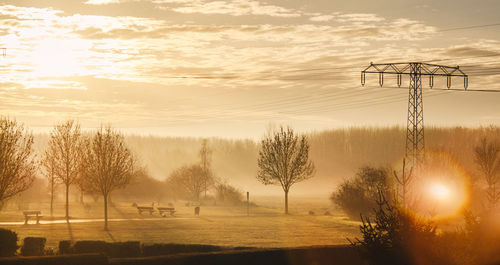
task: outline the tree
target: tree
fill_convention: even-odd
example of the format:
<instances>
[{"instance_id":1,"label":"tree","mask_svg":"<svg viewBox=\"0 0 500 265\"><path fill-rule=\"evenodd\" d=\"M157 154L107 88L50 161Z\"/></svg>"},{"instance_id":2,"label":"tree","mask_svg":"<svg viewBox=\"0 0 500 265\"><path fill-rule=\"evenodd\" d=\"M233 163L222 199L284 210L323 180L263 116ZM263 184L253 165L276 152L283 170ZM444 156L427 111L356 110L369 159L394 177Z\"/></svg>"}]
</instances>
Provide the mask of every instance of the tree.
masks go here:
<instances>
[{"instance_id":1,"label":"tree","mask_svg":"<svg viewBox=\"0 0 500 265\"><path fill-rule=\"evenodd\" d=\"M111 191L124 187L129 183L134 172L134 166L135 162L132 154L125 144L123 135L114 131L109 127L105 128L101 127L92 138L86 138L84 146L83 159L84 163L83 170L83 176L90 190L95 192L99 192L104 198L104 218L105 220L104 229L108 231L108 202Z\"/></svg>"},{"instance_id":2,"label":"tree","mask_svg":"<svg viewBox=\"0 0 500 265\"><path fill-rule=\"evenodd\" d=\"M113 192L113 198L119 197L124 198L128 200L151 201L151 200L156 201L160 203L164 197L165 198L168 193L166 186L164 181L159 180L152 177L146 168L142 166L137 165L134 169L134 173L130 182L127 186L120 190Z\"/></svg>"},{"instance_id":3,"label":"tree","mask_svg":"<svg viewBox=\"0 0 500 265\"><path fill-rule=\"evenodd\" d=\"M167 181L168 184L176 189L178 194L179 195L187 199L197 201L199 202L200 196L203 190L204 186L203 170L201 166L197 164L193 164L195 165L185 166L179 168L172 172Z\"/></svg>"},{"instance_id":4,"label":"tree","mask_svg":"<svg viewBox=\"0 0 500 265\"><path fill-rule=\"evenodd\" d=\"M50 216L53 216L53 206L55 191L56 187L58 183L58 179L56 174L57 170L57 165L55 159L56 155L55 154L57 151L54 145L51 145L45 152L41 164L45 171L45 176L47 179L49 187L51 200L50 201Z\"/></svg>"},{"instance_id":5,"label":"tree","mask_svg":"<svg viewBox=\"0 0 500 265\"><path fill-rule=\"evenodd\" d=\"M362 257L368 260L370 264L378 265L393 264L450 264L444 260L443 254L436 250L436 246L442 247L442 245L437 243L436 227L432 222L418 218L412 213L404 208L399 207L396 203L389 201L380 193L375 202L374 215L374 220L368 217L361 215L361 220L360 231L363 239L356 238L350 243L359 250ZM415 253L420 253L417 255L412 255Z\"/></svg>"},{"instance_id":6,"label":"tree","mask_svg":"<svg viewBox=\"0 0 500 265\"><path fill-rule=\"evenodd\" d=\"M285 214L288 214L288 194L291 188L294 184L310 178L314 176L315 168L313 162L309 160L309 144L305 136L300 137L294 134L293 129L289 128L285 129L281 126L280 131L268 136L261 141L261 148L259 152L258 163L258 170L257 179L265 185L281 185L285 194Z\"/></svg>"},{"instance_id":7,"label":"tree","mask_svg":"<svg viewBox=\"0 0 500 265\"><path fill-rule=\"evenodd\" d=\"M217 201L227 205L237 205L242 203L244 198L244 194L242 191L235 187L225 182L220 182L216 184L215 185L215 196Z\"/></svg>"},{"instance_id":8,"label":"tree","mask_svg":"<svg viewBox=\"0 0 500 265\"><path fill-rule=\"evenodd\" d=\"M212 150L208 147L207 140L208 139L203 139L201 149L199 150L200 164L202 171L203 187L205 199L206 197L208 188L213 184L213 176L211 168L211 158Z\"/></svg>"},{"instance_id":9,"label":"tree","mask_svg":"<svg viewBox=\"0 0 500 265\"><path fill-rule=\"evenodd\" d=\"M36 163L33 155L33 151L32 147L33 143L33 136L25 131L24 127L13 120L9 120L8 118L0 117L0 204L2 204L8 199L19 193L28 189L34 181L36 169Z\"/></svg>"},{"instance_id":10,"label":"tree","mask_svg":"<svg viewBox=\"0 0 500 265\"><path fill-rule=\"evenodd\" d=\"M65 216L68 221L69 219L69 189L72 184L78 180L80 174L81 142L80 126L74 120L69 120L55 126L51 133L47 152L45 153L50 156L45 158L48 160L53 160L56 171L55 172L58 180L65 185Z\"/></svg>"},{"instance_id":11,"label":"tree","mask_svg":"<svg viewBox=\"0 0 500 265\"><path fill-rule=\"evenodd\" d=\"M388 170L382 167L377 168L366 166L359 169L355 176L353 178L345 180L331 196L330 198L332 202L338 205L349 217L354 219L359 217L360 214L369 215L376 206L377 198L381 195L387 198L392 198L391 190L392 186L388 174Z\"/></svg>"},{"instance_id":12,"label":"tree","mask_svg":"<svg viewBox=\"0 0 500 265\"><path fill-rule=\"evenodd\" d=\"M406 161L407 160L403 159L403 165L402 172L400 176L398 176L398 173L394 169L393 174L394 176L401 189L400 197L402 206L407 208L408 200L409 186L413 179L413 167L410 168L408 173L406 170Z\"/></svg>"},{"instance_id":13,"label":"tree","mask_svg":"<svg viewBox=\"0 0 500 265\"><path fill-rule=\"evenodd\" d=\"M478 146L475 147L474 152L474 156L475 162L483 175L487 186L486 192L488 200L490 207L495 207L498 202L500 198L500 191L497 190L498 178L498 174L500 170L500 145L496 142L488 142L486 138L483 138Z\"/></svg>"}]
</instances>

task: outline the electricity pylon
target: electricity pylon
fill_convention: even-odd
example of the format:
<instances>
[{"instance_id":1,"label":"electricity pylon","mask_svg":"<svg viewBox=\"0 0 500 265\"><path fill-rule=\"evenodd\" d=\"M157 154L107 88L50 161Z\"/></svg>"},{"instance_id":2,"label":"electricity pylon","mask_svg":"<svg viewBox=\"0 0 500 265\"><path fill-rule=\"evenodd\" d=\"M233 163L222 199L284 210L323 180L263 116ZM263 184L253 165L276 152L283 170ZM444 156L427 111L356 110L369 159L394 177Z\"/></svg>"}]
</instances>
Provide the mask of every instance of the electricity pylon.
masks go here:
<instances>
[{"instance_id":1,"label":"electricity pylon","mask_svg":"<svg viewBox=\"0 0 500 265\"><path fill-rule=\"evenodd\" d=\"M383 87L384 78L384 74L393 74L397 75L397 85L401 88L402 80L402 75L409 75L409 89L406 140L406 151L405 155L408 161L415 167L419 167L424 160L425 152L424 130L423 107L422 84L422 76L429 76L429 87L433 89L434 83L434 76L445 76L447 79L447 88L450 89L452 82L452 77L464 77L464 89L467 90L468 84L468 77L464 72L459 69L459 66L453 67L416 62L410 62L408 63L399 63L377 64L370 63L368 67L361 72L361 84L364 86L366 79L366 73L379 73L379 85Z\"/></svg>"}]
</instances>

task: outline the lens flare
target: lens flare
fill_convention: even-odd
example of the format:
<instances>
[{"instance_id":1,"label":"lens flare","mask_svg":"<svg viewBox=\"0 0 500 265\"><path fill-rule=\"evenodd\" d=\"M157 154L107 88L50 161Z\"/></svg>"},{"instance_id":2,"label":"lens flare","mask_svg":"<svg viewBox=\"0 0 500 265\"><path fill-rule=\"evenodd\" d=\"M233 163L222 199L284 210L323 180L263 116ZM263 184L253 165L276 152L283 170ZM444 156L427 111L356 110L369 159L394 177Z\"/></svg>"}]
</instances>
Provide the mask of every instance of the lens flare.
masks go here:
<instances>
[{"instance_id":1,"label":"lens flare","mask_svg":"<svg viewBox=\"0 0 500 265\"><path fill-rule=\"evenodd\" d=\"M430 187L430 191L433 197L434 196L436 199L441 200L445 200L449 199L451 195L451 191L448 187L443 185L439 183L433 183Z\"/></svg>"},{"instance_id":2,"label":"lens flare","mask_svg":"<svg viewBox=\"0 0 500 265\"><path fill-rule=\"evenodd\" d=\"M470 178L459 162L445 152L436 152L428 151L426 154L426 161L419 169L414 171L414 175L410 186L407 188L408 198L407 198L409 210L423 218L431 218L434 220L446 219L459 217L462 209L468 205L469 201Z\"/></svg>"}]
</instances>

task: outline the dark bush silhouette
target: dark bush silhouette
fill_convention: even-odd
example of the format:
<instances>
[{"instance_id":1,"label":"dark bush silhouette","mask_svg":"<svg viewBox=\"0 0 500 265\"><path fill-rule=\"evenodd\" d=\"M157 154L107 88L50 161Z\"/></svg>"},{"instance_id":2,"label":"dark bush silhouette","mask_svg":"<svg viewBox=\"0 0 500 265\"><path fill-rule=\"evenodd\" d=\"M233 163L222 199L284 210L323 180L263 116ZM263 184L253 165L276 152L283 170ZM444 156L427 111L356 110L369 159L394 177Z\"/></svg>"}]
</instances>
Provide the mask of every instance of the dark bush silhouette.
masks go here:
<instances>
[{"instance_id":1,"label":"dark bush silhouette","mask_svg":"<svg viewBox=\"0 0 500 265\"><path fill-rule=\"evenodd\" d=\"M402 265L407 264L451 264L447 256L440 253L441 244L438 244L438 237L436 233L436 227L431 222L418 219L418 218L406 210L395 205L387 201L384 196L380 195L376 202L375 216L373 221L368 217L361 216L362 222L360 229L362 235L362 239L356 239L352 243L360 252L361 256L367 259L370 263L375 265L398 264Z\"/></svg>"},{"instance_id":2,"label":"dark bush silhouette","mask_svg":"<svg viewBox=\"0 0 500 265\"><path fill-rule=\"evenodd\" d=\"M17 233L7 229L0 228L0 257L3 257L14 256L18 248L17 243Z\"/></svg>"},{"instance_id":3,"label":"dark bush silhouette","mask_svg":"<svg viewBox=\"0 0 500 265\"><path fill-rule=\"evenodd\" d=\"M110 263L108 259L105 255L99 254L82 254L78 255L66 255L44 256L23 257L21 256L5 258L0 258L0 264L5 265L109 265Z\"/></svg>"},{"instance_id":4,"label":"dark bush silhouette","mask_svg":"<svg viewBox=\"0 0 500 265\"><path fill-rule=\"evenodd\" d=\"M359 215L372 216L373 210L377 207L376 200L380 191L384 197L391 198L391 182L389 178L388 171L384 168L376 168L365 166L358 171L353 179L345 180L339 187L330 197L331 201L336 204L352 219L359 219Z\"/></svg>"},{"instance_id":5,"label":"dark bush silhouette","mask_svg":"<svg viewBox=\"0 0 500 265\"><path fill-rule=\"evenodd\" d=\"M186 244L153 244L151 245L143 245L142 248L144 256L155 256L173 254L184 253L201 252L205 252L220 251L224 249L220 246L208 245Z\"/></svg>"},{"instance_id":6,"label":"dark bush silhouette","mask_svg":"<svg viewBox=\"0 0 500 265\"><path fill-rule=\"evenodd\" d=\"M64 255L65 254L71 254L72 247L71 243L72 242L68 240L64 240L59 242L59 249L58 254Z\"/></svg>"},{"instance_id":7,"label":"dark bush silhouette","mask_svg":"<svg viewBox=\"0 0 500 265\"><path fill-rule=\"evenodd\" d=\"M89 253L105 253L107 244L105 241L78 241L73 245L72 249L72 253L78 254Z\"/></svg>"},{"instance_id":8,"label":"dark bush silhouette","mask_svg":"<svg viewBox=\"0 0 500 265\"><path fill-rule=\"evenodd\" d=\"M364 264L356 251L348 246L317 246L315 247L285 248L251 249L241 250L238 251L234 250L205 253L197 253L177 255L169 255L124 259L116 259L111 262L115 265L162 265L166 264L187 265L258 265L303 265L313 264L318 265L353 265Z\"/></svg>"},{"instance_id":9,"label":"dark bush silhouette","mask_svg":"<svg viewBox=\"0 0 500 265\"><path fill-rule=\"evenodd\" d=\"M137 257L141 256L141 246L139 241L129 241L125 242L121 242L107 243L106 252L105 252L108 257Z\"/></svg>"},{"instance_id":10,"label":"dark bush silhouette","mask_svg":"<svg viewBox=\"0 0 500 265\"><path fill-rule=\"evenodd\" d=\"M23 246L21 248L21 255L26 256L43 256L44 254L45 245L46 241L46 238L40 237L25 237L24 240Z\"/></svg>"}]
</instances>

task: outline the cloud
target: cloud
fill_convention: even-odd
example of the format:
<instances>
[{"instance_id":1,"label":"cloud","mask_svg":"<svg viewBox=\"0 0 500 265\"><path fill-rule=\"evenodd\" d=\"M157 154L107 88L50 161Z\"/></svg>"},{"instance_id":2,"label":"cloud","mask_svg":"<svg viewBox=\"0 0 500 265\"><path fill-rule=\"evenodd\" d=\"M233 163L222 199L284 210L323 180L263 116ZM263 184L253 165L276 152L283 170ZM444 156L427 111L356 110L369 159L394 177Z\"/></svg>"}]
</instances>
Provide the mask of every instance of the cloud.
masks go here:
<instances>
[{"instance_id":1,"label":"cloud","mask_svg":"<svg viewBox=\"0 0 500 265\"><path fill-rule=\"evenodd\" d=\"M58 15L63 12L59 10L54 10L51 8L39 8L25 7L21 7L10 5L0 5L0 13L1 15L13 17L22 20L45 20L56 19Z\"/></svg>"},{"instance_id":2,"label":"cloud","mask_svg":"<svg viewBox=\"0 0 500 265\"><path fill-rule=\"evenodd\" d=\"M341 14L337 16L336 17L336 21L341 22L380 22L385 20L385 19L375 14L359 13L351 13L349 14Z\"/></svg>"},{"instance_id":3,"label":"cloud","mask_svg":"<svg viewBox=\"0 0 500 265\"><path fill-rule=\"evenodd\" d=\"M490 49L493 47L482 47L476 44L476 47L467 45L452 47L448 49L444 52L445 55L455 57L483 57L496 56L500 55L500 51L498 50Z\"/></svg>"},{"instance_id":4,"label":"cloud","mask_svg":"<svg viewBox=\"0 0 500 265\"><path fill-rule=\"evenodd\" d=\"M251 15L263 15L275 17L300 17L301 13L295 10L285 8L280 6L264 4L258 1L246 0L218 1L199 1L185 2L184 6L172 8L163 7L163 9L169 9L176 12L188 14L192 14L196 13L201 14L215 14L236 16Z\"/></svg>"},{"instance_id":5,"label":"cloud","mask_svg":"<svg viewBox=\"0 0 500 265\"><path fill-rule=\"evenodd\" d=\"M85 2L84 3L84 4L95 5L103 5L108 4L119 3L122 1L118 0L89 0Z\"/></svg>"},{"instance_id":6,"label":"cloud","mask_svg":"<svg viewBox=\"0 0 500 265\"><path fill-rule=\"evenodd\" d=\"M486 41L470 41L467 45L436 48L434 38L442 36L435 29L422 21L385 18L377 14L328 12L313 13L277 5L273 2L253 1L150 0L143 8L150 8L153 15L147 17L148 12L141 13L142 17L123 11L130 16L111 16L98 10L118 8L114 6L94 8L93 16L48 8L31 8L11 6L0 6L0 15L5 18L0 26L3 44L9 47L16 47L0 64L3 70L0 92L1 109L16 115L57 117L77 115L92 120L107 119L146 125L206 122L216 120L223 123L229 120L261 120L282 115L274 108L243 108L257 101L268 101L283 94L304 98L304 87L312 93L359 87L359 71L370 62L421 60L458 56L477 56L500 52L500 44ZM86 4L117 4L133 0L89 1ZM208 20L203 14L227 16ZM167 11L155 10L155 5L161 7ZM492 83L484 78L481 84ZM56 111L46 107L55 105ZM30 94L37 97L26 99ZM295 119L292 114L285 118ZM424 49L425 44L433 48Z\"/></svg>"},{"instance_id":7,"label":"cloud","mask_svg":"<svg viewBox=\"0 0 500 265\"><path fill-rule=\"evenodd\" d=\"M315 22L325 22L330 21L336 16L330 15L316 15L318 16L313 16L308 19Z\"/></svg>"}]
</instances>

